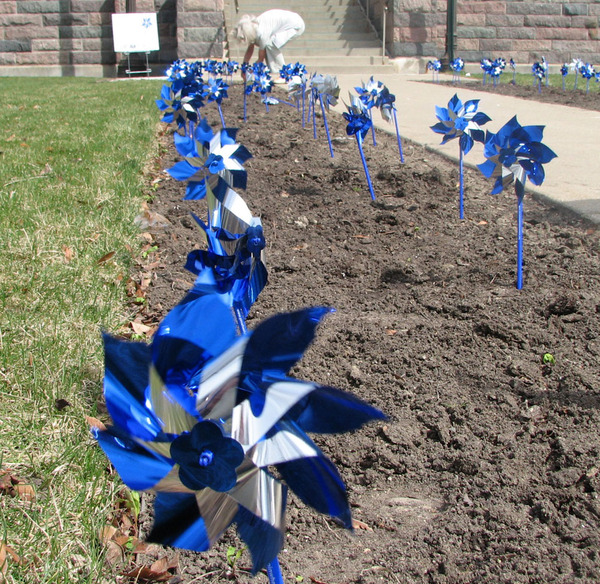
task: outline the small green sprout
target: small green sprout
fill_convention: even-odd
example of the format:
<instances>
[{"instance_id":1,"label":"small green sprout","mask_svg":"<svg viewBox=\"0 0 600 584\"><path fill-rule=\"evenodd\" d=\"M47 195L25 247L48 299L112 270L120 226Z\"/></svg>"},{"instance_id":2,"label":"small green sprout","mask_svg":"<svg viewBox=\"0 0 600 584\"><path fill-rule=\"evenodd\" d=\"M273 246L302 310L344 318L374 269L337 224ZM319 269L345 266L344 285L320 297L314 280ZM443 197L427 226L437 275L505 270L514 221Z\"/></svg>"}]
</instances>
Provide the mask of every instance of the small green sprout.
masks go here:
<instances>
[{"instance_id":1,"label":"small green sprout","mask_svg":"<svg viewBox=\"0 0 600 584\"><path fill-rule=\"evenodd\" d=\"M543 356L542 360L543 364L548 365L554 365L556 361L554 356L550 353L545 353Z\"/></svg>"}]
</instances>

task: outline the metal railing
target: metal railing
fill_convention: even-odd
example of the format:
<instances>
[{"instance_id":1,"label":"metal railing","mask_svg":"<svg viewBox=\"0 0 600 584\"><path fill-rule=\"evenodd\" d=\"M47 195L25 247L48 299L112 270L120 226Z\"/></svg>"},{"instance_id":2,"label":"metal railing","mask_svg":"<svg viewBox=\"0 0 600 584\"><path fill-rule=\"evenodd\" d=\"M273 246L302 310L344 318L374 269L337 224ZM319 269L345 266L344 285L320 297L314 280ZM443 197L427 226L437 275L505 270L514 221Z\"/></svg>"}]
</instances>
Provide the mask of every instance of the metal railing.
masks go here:
<instances>
[{"instance_id":1,"label":"metal railing","mask_svg":"<svg viewBox=\"0 0 600 584\"><path fill-rule=\"evenodd\" d=\"M381 54L382 64L385 64L386 58L386 37L387 19L388 5L387 1L383 1L383 8L381 18L381 28L382 50ZM376 27L371 18L371 0L359 0L359 3L362 8L366 18L370 25L372 30L379 36L379 32Z\"/></svg>"}]
</instances>

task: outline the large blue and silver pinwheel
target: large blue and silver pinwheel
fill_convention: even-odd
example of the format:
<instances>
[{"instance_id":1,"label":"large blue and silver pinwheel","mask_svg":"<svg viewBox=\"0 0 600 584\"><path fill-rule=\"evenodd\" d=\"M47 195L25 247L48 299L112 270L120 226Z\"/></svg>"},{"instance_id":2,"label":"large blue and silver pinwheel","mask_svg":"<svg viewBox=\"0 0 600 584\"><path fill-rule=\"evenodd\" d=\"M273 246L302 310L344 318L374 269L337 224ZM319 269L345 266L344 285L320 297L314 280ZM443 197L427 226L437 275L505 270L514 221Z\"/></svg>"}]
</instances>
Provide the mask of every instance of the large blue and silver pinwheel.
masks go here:
<instances>
[{"instance_id":1,"label":"large blue and silver pinwheel","mask_svg":"<svg viewBox=\"0 0 600 584\"><path fill-rule=\"evenodd\" d=\"M436 106L436 116L439 122L430 127L433 131L443 135L442 145L455 138L459 139L460 195L459 211L460 219L464 219L464 205L463 201L464 191L464 167L463 158L471 149L475 141L484 142L486 133L479 126L491 120L485 113L478 111L479 100L469 100L463 103L456 94L449 100L447 108Z\"/></svg>"},{"instance_id":2,"label":"large blue and silver pinwheel","mask_svg":"<svg viewBox=\"0 0 600 584\"><path fill-rule=\"evenodd\" d=\"M491 194L498 194L506 187L513 183L517 197L518 207L518 242L517 265L517 288L522 289L523 225L523 200L527 177L534 185L541 185L545 178L544 164L549 162L557 156L551 149L542 143L544 126L521 126L515 116L510 120L496 133L487 133L484 149L484 154L487 160L478 166L483 175L495 180Z\"/></svg>"},{"instance_id":3,"label":"large blue and silver pinwheel","mask_svg":"<svg viewBox=\"0 0 600 584\"><path fill-rule=\"evenodd\" d=\"M327 309L315 308L274 316L243 336L237 337L232 316L217 295L189 296L165 317L150 345L105 336L105 367L104 394L113 425L93 433L125 483L134 490L156 492L153 527L148 540L201 552L207 550L233 522L250 550L255 572L274 561L284 541L284 518L288 486L306 504L341 521L346 527L351 528L351 515L344 484L337 470L306 433L335 433L353 430L372 420L384 418L382 413L350 394L337 389L288 377L287 372L302 357ZM269 471L274 467L277 477Z\"/></svg>"},{"instance_id":4,"label":"large blue and silver pinwheel","mask_svg":"<svg viewBox=\"0 0 600 584\"><path fill-rule=\"evenodd\" d=\"M373 123L372 111L373 107L379 107L382 94L385 87L383 83L379 81L375 81L372 75L367 83L362 82L362 87L355 87L355 90L369 115L371 119ZM376 139L374 125L372 124L371 129L372 133L373 145L376 145Z\"/></svg>"},{"instance_id":5,"label":"large blue and silver pinwheel","mask_svg":"<svg viewBox=\"0 0 600 584\"><path fill-rule=\"evenodd\" d=\"M231 188L246 188L247 173L243 165L251 156L248 150L242 145L235 141L237 129L224 128L216 132L212 130L206 119L202 119L195 127L192 136L173 135L177 152L185 158L166 171L177 180L188 182L184 199L199 199L204 198L206 191L206 178L211 175L219 175Z\"/></svg>"}]
</instances>

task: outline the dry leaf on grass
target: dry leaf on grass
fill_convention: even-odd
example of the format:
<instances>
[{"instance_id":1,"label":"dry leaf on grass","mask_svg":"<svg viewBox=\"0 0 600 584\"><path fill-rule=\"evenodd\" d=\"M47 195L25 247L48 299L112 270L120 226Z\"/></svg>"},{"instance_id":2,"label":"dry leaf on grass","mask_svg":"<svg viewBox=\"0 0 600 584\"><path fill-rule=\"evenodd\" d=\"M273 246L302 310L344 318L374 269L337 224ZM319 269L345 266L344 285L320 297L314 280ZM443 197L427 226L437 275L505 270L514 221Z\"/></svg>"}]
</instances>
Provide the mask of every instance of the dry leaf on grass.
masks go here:
<instances>
[{"instance_id":1,"label":"dry leaf on grass","mask_svg":"<svg viewBox=\"0 0 600 584\"><path fill-rule=\"evenodd\" d=\"M32 502L35 500L35 491L32 485L17 476L9 469L0 470L0 494L5 494L10 496L19 498L21 501Z\"/></svg>"},{"instance_id":2,"label":"dry leaf on grass","mask_svg":"<svg viewBox=\"0 0 600 584\"><path fill-rule=\"evenodd\" d=\"M178 568L179 562L179 556L176 554L171 560L166 556L159 559L149 566L138 566L124 573L126 577L135 579L136 581L145 583L160 582L164 582L170 580L174 572Z\"/></svg>"},{"instance_id":3,"label":"dry leaf on grass","mask_svg":"<svg viewBox=\"0 0 600 584\"><path fill-rule=\"evenodd\" d=\"M104 263L111 259L115 254L115 251L111 251L106 254L99 259L97 260L97 264L99 264L99 265Z\"/></svg>"}]
</instances>

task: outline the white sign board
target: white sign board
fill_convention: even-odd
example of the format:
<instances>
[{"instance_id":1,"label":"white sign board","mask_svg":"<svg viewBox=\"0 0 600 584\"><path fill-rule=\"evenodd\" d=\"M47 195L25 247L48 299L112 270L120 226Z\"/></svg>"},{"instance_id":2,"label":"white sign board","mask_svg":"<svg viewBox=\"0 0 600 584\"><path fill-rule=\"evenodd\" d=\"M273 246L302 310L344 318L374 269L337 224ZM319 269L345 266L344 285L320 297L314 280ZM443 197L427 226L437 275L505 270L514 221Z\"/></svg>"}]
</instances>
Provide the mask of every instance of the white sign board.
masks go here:
<instances>
[{"instance_id":1,"label":"white sign board","mask_svg":"<svg viewBox=\"0 0 600 584\"><path fill-rule=\"evenodd\" d=\"M126 53L159 51L159 41L156 13L119 13L117 14L112 14L112 22L114 49L117 52Z\"/></svg>"}]
</instances>

